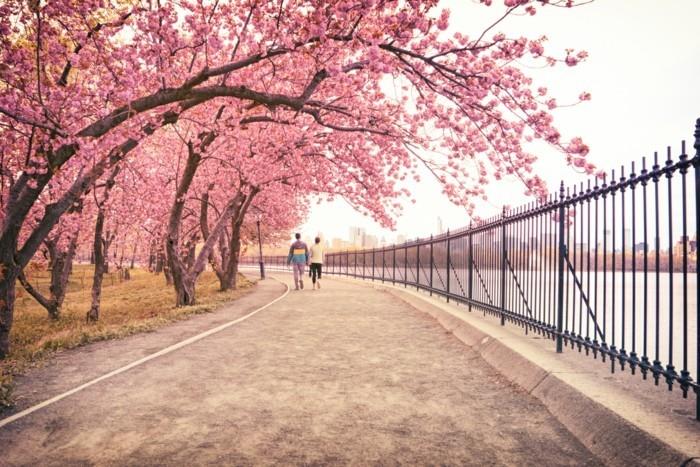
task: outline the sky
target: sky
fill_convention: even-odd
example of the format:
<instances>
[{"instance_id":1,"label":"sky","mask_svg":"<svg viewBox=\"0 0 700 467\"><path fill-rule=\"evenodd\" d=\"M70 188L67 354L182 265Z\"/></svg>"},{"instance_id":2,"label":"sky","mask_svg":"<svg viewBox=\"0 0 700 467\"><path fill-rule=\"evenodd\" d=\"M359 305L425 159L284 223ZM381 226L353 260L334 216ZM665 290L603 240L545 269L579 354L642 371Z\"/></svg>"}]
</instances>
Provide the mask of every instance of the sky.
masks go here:
<instances>
[{"instance_id":1,"label":"sky","mask_svg":"<svg viewBox=\"0 0 700 467\"><path fill-rule=\"evenodd\" d=\"M591 149L588 159L606 172L651 156L657 149L661 154L669 144L678 155L681 140L686 139L691 155L695 120L700 117L700 36L697 32L697 20L700 16L700 0L597 0L591 4L572 9L558 8L540 8L534 17L511 17L495 28L509 36L548 37L547 52L563 56L566 48L585 49L590 55L584 63L572 68L564 66L528 70L536 86L545 85L560 103L574 102L582 91L591 92L592 100L579 105L554 110L554 118L565 140L580 135ZM348 239L349 226L364 227L368 233L391 242L400 234L408 238L423 237L437 232L439 216L445 228L460 228L470 223L466 210L449 202L442 194L438 184L425 173L420 183L413 187L417 204L404 203L404 214L397 219L395 231L384 229L371 219L360 214L342 200L317 204L312 200L310 216L299 229L307 237L320 233L328 240L335 238ZM473 37L504 13L502 1L498 0L489 8L468 0L442 0L439 6L451 9L451 32L460 31ZM554 190L563 179L567 185L587 180L586 176L578 173L565 165L562 155L547 147L538 146L535 151L539 159L535 166L537 172ZM487 217L498 213L504 204L515 206L528 202L522 184L515 180L494 181L488 191L489 201L478 203L477 215Z\"/></svg>"}]
</instances>

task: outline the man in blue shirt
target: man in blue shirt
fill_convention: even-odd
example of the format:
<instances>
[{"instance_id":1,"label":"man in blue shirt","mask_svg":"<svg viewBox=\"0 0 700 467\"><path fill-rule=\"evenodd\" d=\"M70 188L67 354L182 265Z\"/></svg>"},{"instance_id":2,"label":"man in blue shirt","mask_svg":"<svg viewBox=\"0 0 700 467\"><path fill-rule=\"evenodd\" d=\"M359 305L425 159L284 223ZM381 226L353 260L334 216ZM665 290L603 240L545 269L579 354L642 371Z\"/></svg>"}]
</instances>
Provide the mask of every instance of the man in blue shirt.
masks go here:
<instances>
[{"instance_id":1,"label":"man in blue shirt","mask_svg":"<svg viewBox=\"0 0 700 467\"><path fill-rule=\"evenodd\" d=\"M287 260L287 265L292 264L294 276L295 290L303 289L303 283L304 269L309 260L309 254L307 245L302 241L300 240L301 236L300 233L296 233L295 236L296 240L290 247L289 254Z\"/></svg>"}]
</instances>

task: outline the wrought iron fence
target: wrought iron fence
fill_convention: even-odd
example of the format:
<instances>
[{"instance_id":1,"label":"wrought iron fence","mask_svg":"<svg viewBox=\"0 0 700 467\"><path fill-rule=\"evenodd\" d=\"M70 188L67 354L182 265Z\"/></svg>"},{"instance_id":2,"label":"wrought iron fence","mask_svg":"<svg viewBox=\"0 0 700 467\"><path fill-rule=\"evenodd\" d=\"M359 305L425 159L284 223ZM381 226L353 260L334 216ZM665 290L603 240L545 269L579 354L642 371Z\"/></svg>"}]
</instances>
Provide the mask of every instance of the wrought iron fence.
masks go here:
<instances>
[{"instance_id":1,"label":"wrought iron fence","mask_svg":"<svg viewBox=\"0 0 700 467\"><path fill-rule=\"evenodd\" d=\"M700 421L700 320L697 237L700 226L700 118L695 128L695 156L689 159L684 141L675 159L669 146L663 159L656 152L652 158L601 178L565 188L563 182L557 195L505 211L501 215L474 223L457 231L376 249L327 253L324 273L400 284L439 295L500 319L501 325L510 322L554 339L558 353L566 346L610 362L612 372L618 367L668 385L669 390L678 385L684 397L694 391L697 399L696 416ZM262 259L268 267L286 268L285 256L267 256ZM258 263L259 257L242 258L242 263ZM690 227L696 226L691 240Z\"/></svg>"}]
</instances>

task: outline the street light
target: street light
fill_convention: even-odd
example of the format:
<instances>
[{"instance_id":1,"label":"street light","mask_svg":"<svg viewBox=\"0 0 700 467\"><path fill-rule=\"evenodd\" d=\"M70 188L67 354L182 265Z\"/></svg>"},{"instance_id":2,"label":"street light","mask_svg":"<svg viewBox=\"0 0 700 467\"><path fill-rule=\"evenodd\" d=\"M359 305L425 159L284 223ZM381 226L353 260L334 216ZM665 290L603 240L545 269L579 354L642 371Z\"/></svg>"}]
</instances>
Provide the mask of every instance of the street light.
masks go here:
<instances>
[{"instance_id":1,"label":"street light","mask_svg":"<svg viewBox=\"0 0 700 467\"><path fill-rule=\"evenodd\" d=\"M264 279L265 277L264 265L262 251L262 246L260 226L261 219L261 215L259 214L258 214L256 223L257 225L257 231L259 243L259 255L260 275L261 279Z\"/></svg>"}]
</instances>

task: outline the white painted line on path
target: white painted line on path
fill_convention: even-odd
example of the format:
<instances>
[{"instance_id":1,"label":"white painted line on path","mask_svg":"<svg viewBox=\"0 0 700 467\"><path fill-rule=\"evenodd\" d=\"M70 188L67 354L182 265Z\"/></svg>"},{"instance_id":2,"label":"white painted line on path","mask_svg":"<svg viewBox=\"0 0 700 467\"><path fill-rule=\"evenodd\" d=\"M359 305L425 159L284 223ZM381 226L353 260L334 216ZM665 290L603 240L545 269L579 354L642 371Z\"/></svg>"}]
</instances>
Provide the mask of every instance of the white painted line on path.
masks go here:
<instances>
[{"instance_id":1,"label":"white painted line on path","mask_svg":"<svg viewBox=\"0 0 700 467\"><path fill-rule=\"evenodd\" d=\"M97 383L129 370L151 360L169 353L198 341L204 338L219 332L229 327L246 320L261 311L265 309L287 296L290 290L289 286L284 283L286 289L284 294L265 305L255 310L244 316L194 336L165 348L159 351L94 379L75 388L19 412L0 421L0 428L43 408L48 406Z\"/></svg>"}]
</instances>

